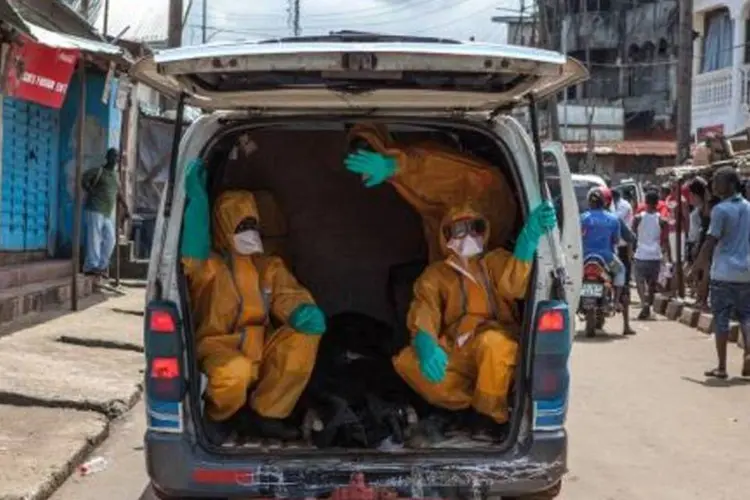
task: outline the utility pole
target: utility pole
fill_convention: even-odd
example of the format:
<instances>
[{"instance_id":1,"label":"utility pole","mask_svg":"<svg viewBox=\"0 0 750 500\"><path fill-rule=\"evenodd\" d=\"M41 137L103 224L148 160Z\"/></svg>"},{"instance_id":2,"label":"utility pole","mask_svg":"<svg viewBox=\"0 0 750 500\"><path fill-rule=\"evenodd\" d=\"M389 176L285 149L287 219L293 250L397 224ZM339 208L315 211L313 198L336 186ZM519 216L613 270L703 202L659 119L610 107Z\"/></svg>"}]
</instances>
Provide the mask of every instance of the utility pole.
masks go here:
<instances>
[{"instance_id":1,"label":"utility pole","mask_svg":"<svg viewBox=\"0 0 750 500\"><path fill-rule=\"evenodd\" d=\"M585 163L587 172L596 172L595 157L595 139L593 131L593 123L595 112L595 106L592 106L591 90L591 86L588 86L585 109L587 123L586 126L586 156ZM594 24L590 22L588 8L588 4L587 0L581 0L581 10L583 18L583 24L588 27L589 32L584 35L586 41L585 50L585 66L590 72L591 64L591 52L589 40L593 33L593 28ZM584 90L587 86L585 82Z\"/></svg>"},{"instance_id":2,"label":"utility pole","mask_svg":"<svg viewBox=\"0 0 750 500\"><path fill-rule=\"evenodd\" d=\"M295 37L301 35L300 12L300 0L288 0L288 5L287 9L288 19L287 19L289 27Z\"/></svg>"},{"instance_id":3,"label":"utility pole","mask_svg":"<svg viewBox=\"0 0 750 500\"><path fill-rule=\"evenodd\" d=\"M538 12L540 28L539 30L540 42L541 47L553 50L557 49L554 42L556 38L551 35L550 29L554 27L557 33L558 27L558 23L555 18L551 24L549 18L549 3L555 0L538 0ZM551 140L556 141L560 141L560 130L558 112L558 101L556 93L548 99L546 103L548 130L548 134Z\"/></svg>"},{"instance_id":4,"label":"utility pole","mask_svg":"<svg viewBox=\"0 0 750 500\"><path fill-rule=\"evenodd\" d=\"M103 7L104 12L103 13L103 34L105 39L108 33L109 15L109 8L110 4L109 0L104 0Z\"/></svg>"},{"instance_id":5,"label":"utility pole","mask_svg":"<svg viewBox=\"0 0 750 500\"><path fill-rule=\"evenodd\" d=\"M693 32L692 28L693 14L693 0L679 0L679 25L676 98L677 102L677 165L684 165L690 157L691 135L691 112L693 65Z\"/></svg>"},{"instance_id":6,"label":"utility pole","mask_svg":"<svg viewBox=\"0 0 750 500\"><path fill-rule=\"evenodd\" d=\"M168 47L172 48L181 46L182 39L183 9L183 0L170 0L169 6L168 29Z\"/></svg>"},{"instance_id":7,"label":"utility pole","mask_svg":"<svg viewBox=\"0 0 750 500\"><path fill-rule=\"evenodd\" d=\"M202 42L203 44L207 43L207 6L208 0L202 0Z\"/></svg>"}]
</instances>

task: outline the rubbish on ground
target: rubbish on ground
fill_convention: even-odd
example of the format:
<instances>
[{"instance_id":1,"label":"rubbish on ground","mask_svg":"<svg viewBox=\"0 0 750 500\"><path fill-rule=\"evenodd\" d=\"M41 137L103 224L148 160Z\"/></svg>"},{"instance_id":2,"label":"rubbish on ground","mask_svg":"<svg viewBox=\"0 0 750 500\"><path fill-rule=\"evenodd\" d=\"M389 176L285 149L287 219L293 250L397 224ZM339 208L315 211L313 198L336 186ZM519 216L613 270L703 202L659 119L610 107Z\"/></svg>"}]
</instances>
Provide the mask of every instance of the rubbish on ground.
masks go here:
<instances>
[{"instance_id":1,"label":"rubbish on ground","mask_svg":"<svg viewBox=\"0 0 750 500\"><path fill-rule=\"evenodd\" d=\"M102 471L106 469L108 465L108 461L103 457L96 457L79 466L78 471L81 476L85 476L97 473Z\"/></svg>"}]
</instances>

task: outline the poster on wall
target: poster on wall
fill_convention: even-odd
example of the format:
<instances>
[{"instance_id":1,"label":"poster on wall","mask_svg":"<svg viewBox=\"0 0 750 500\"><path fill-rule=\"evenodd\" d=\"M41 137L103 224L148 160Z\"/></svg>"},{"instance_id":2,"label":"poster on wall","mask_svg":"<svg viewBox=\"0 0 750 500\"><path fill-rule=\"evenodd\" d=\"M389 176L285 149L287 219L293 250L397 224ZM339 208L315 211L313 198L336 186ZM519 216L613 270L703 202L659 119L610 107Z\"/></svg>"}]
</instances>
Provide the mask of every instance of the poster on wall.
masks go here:
<instances>
[{"instance_id":1,"label":"poster on wall","mask_svg":"<svg viewBox=\"0 0 750 500\"><path fill-rule=\"evenodd\" d=\"M21 35L16 43L12 45L7 61L6 78L4 84L4 93L8 96L33 102L42 105L58 109L62 107L71 78L80 54L77 49L62 49L50 47L37 43L27 36Z\"/></svg>"}]
</instances>

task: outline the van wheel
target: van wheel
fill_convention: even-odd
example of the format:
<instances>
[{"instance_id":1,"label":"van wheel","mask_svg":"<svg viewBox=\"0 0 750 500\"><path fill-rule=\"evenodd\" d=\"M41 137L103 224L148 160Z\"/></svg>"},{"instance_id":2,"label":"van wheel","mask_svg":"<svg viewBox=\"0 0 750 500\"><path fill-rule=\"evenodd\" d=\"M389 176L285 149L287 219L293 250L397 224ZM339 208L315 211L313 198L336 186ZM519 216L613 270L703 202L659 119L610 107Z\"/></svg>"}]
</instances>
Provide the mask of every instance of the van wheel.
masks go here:
<instances>
[{"instance_id":1,"label":"van wheel","mask_svg":"<svg viewBox=\"0 0 750 500\"><path fill-rule=\"evenodd\" d=\"M554 485L548 489L543 491L531 494L514 497L504 497L503 500L552 500L558 497L561 492L562 486L562 479Z\"/></svg>"}]
</instances>

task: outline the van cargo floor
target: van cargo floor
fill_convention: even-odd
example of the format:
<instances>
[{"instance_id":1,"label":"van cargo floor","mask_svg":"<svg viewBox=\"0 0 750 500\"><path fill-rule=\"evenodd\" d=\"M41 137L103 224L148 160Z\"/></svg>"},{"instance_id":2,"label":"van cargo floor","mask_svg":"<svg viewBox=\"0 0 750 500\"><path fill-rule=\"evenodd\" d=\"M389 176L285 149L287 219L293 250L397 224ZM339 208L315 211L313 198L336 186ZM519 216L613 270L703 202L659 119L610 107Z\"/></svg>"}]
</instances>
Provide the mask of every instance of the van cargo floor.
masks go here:
<instances>
[{"instance_id":1,"label":"van cargo floor","mask_svg":"<svg viewBox=\"0 0 750 500\"><path fill-rule=\"evenodd\" d=\"M469 433L460 431L453 433L441 441L429 444L418 444L414 443L400 444L393 443L389 438L373 449L385 452L396 452L427 448L436 449L458 449L483 447L489 445L489 443L472 439ZM288 442L270 439L251 439L241 440L231 437L221 445L226 449L241 449L249 451L269 451L282 449L287 450L313 450L318 449L315 445L302 440Z\"/></svg>"}]
</instances>

